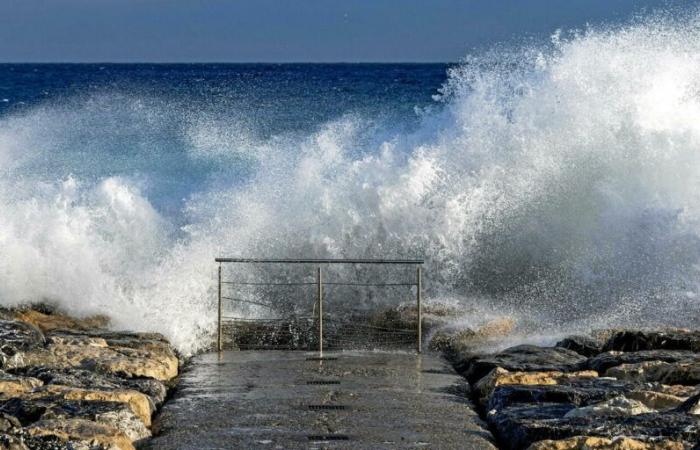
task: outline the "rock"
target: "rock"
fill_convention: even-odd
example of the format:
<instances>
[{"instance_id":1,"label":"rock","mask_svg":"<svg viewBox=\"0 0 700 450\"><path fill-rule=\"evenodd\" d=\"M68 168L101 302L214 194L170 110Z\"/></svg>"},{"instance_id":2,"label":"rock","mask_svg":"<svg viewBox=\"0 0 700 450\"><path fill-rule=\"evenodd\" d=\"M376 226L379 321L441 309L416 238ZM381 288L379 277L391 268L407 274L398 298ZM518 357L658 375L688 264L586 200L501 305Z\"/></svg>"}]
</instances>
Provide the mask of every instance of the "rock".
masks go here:
<instances>
[{"instance_id":1,"label":"rock","mask_svg":"<svg viewBox=\"0 0 700 450\"><path fill-rule=\"evenodd\" d=\"M488 410L498 410L522 403L559 403L568 404L578 407L586 406L602 402L635 390L641 390L641 386L636 383L630 383L608 378L581 378L562 379L558 385L503 385L495 388L488 403Z\"/></svg>"},{"instance_id":2,"label":"rock","mask_svg":"<svg viewBox=\"0 0 700 450\"><path fill-rule=\"evenodd\" d=\"M486 376L480 379L474 387L474 390L482 405L487 403L493 392L496 387L504 385L557 385L562 379L581 378L594 378L598 376L598 373L594 371L583 371L567 373L561 372L510 372L504 369L497 367Z\"/></svg>"},{"instance_id":3,"label":"rock","mask_svg":"<svg viewBox=\"0 0 700 450\"><path fill-rule=\"evenodd\" d=\"M33 309L17 311L15 315L16 319L31 324L45 332L59 329L86 330L104 328L108 326L110 320L105 316L95 316L79 319L68 316L58 312L53 312L49 314Z\"/></svg>"},{"instance_id":4,"label":"rock","mask_svg":"<svg viewBox=\"0 0 700 450\"><path fill-rule=\"evenodd\" d=\"M651 382L657 382L670 385L688 385L693 386L700 383L700 361L688 362L676 362L672 363L661 361L646 361L641 363L629 364L623 364L611 368L606 371L604 375L624 380Z\"/></svg>"},{"instance_id":5,"label":"rock","mask_svg":"<svg viewBox=\"0 0 700 450\"><path fill-rule=\"evenodd\" d=\"M677 407L677 411L689 414L696 415L700 414L700 394L696 394L688 399Z\"/></svg>"},{"instance_id":6,"label":"rock","mask_svg":"<svg viewBox=\"0 0 700 450\"><path fill-rule=\"evenodd\" d=\"M627 398L641 402L643 404L649 408L658 411L669 410L679 406L687 399L685 398L661 392L642 390L644 391L631 391L626 394Z\"/></svg>"},{"instance_id":7,"label":"rock","mask_svg":"<svg viewBox=\"0 0 700 450\"><path fill-rule=\"evenodd\" d=\"M556 344L556 347L565 348L574 351L582 356L591 357L603 352L603 348L605 344L605 341L588 336L578 335L573 335L567 337Z\"/></svg>"},{"instance_id":8,"label":"rock","mask_svg":"<svg viewBox=\"0 0 700 450\"><path fill-rule=\"evenodd\" d=\"M34 398L45 395L59 396L67 400L101 401L123 403L129 406L133 413L142 420L148 428L151 424L151 416L153 412L152 405L148 397L140 392L129 390L110 390L106 391L90 389L84 389L55 385L47 385L34 392L30 398Z\"/></svg>"},{"instance_id":9,"label":"rock","mask_svg":"<svg viewBox=\"0 0 700 450\"><path fill-rule=\"evenodd\" d=\"M685 444L677 441L663 440L657 440L644 442L625 437L613 438L614 439L586 436L580 436L561 440L546 440L537 442L531 445L527 450L683 450L687 448Z\"/></svg>"},{"instance_id":10,"label":"rock","mask_svg":"<svg viewBox=\"0 0 700 450\"><path fill-rule=\"evenodd\" d=\"M137 441L150 437L151 433L142 420L135 414L127 403L109 401L93 400L87 401L67 399L59 395L55 396L36 396L32 398L14 398L0 403L0 411L9 416L13 417L26 427L43 420L61 420L78 419L91 421L112 427L119 430L132 441Z\"/></svg>"},{"instance_id":11,"label":"rock","mask_svg":"<svg viewBox=\"0 0 700 450\"><path fill-rule=\"evenodd\" d=\"M130 346L112 345L106 340L109 346L85 344L85 341L78 345L52 342L45 348L31 350L17 353L7 360L5 366L10 369L24 368L34 366L43 366L53 368L78 368L96 371L102 371L129 377L148 377L163 381L167 381L177 376L179 361L169 344L158 341L148 341L143 343L129 342Z\"/></svg>"},{"instance_id":12,"label":"rock","mask_svg":"<svg viewBox=\"0 0 700 450\"><path fill-rule=\"evenodd\" d=\"M0 363L4 364L7 358L11 358L18 353L32 350L38 348L43 347L45 343L45 339L41 331L29 324L17 321L0 320Z\"/></svg>"},{"instance_id":13,"label":"rock","mask_svg":"<svg viewBox=\"0 0 700 450\"><path fill-rule=\"evenodd\" d=\"M121 389L135 390L147 395L151 398L155 407L160 407L167 395L167 390L164 384L157 380L149 378L123 378L107 373L92 372L87 370L70 368L54 369L43 367L33 367L20 370L22 374L35 378L48 385L59 385L90 389L108 390Z\"/></svg>"},{"instance_id":14,"label":"rock","mask_svg":"<svg viewBox=\"0 0 700 450\"><path fill-rule=\"evenodd\" d=\"M654 331L623 330L615 333L609 338L604 347L605 351L617 351L634 352L644 350L686 350L695 352L700 351L700 331L678 330Z\"/></svg>"},{"instance_id":15,"label":"rock","mask_svg":"<svg viewBox=\"0 0 700 450\"><path fill-rule=\"evenodd\" d=\"M507 349L502 352L492 355L473 356L456 364L456 368L473 384L498 367L511 371L521 372L525 371L540 372L548 371L569 372L577 370L585 362L586 358L571 350L557 347L551 348L540 347L531 345L523 345Z\"/></svg>"},{"instance_id":16,"label":"rock","mask_svg":"<svg viewBox=\"0 0 700 450\"><path fill-rule=\"evenodd\" d=\"M0 450L29 450L28 448L20 438L7 434L0 434Z\"/></svg>"},{"instance_id":17,"label":"rock","mask_svg":"<svg viewBox=\"0 0 700 450\"><path fill-rule=\"evenodd\" d=\"M568 418L577 417L589 417L604 416L609 417L620 416L624 417L629 416L654 412L654 410L648 407L641 402L636 400L630 399L624 396L618 396L597 404L574 409L568 412L564 417Z\"/></svg>"},{"instance_id":18,"label":"rock","mask_svg":"<svg viewBox=\"0 0 700 450\"><path fill-rule=\"evenodd\" d=\"M689 351L665 350L646 350L642 351L630 352L626 353L617 351L609 351L590 358L584 363L585 367L591 370L595 370L600 373L604 373L612 367L619 366L623 364L635 364L647 361L661 361L671 363L700 361L700 355Z\"/></svg>"},{"instance_id":19,"label":"rock","mask_svg":"<svg viewBox=\"0 0 700 450\"><path fill-rule=\"evenodd\" d=\"M26 429L31 436L54 436L65 442L71 440L86 443L90 445L94 444L98 444L103 446L110 450L134 450L134 447L128 437L115 428L105 425L81 419L70 419L66 420L43 420L33 424Z\"/></svg>"},{"instance_id":20,"label":"rock","mask_svg":"<svg viewBox=\"0 0 700 450\"><path fill-rule=\"evenodd\" d=\"M487 419L492 426L504 448L513 450L527 447L539 441L568 439L580 436L589 436L611 438L619 436L634 436L637 440L647 441L662 440L681 442L697 442L700 438L700 417L674 412L640 414L627 417L607 417L603 416L575 417L564 417L575 407L570 404L522 404L489 413Z\"/></svg>"},{"instance_id":21,"label":"rock","mask_svg":"<svg viewBox=\"0 0 700 450\"><path fill-rule=\"evenodd\" d=\"M0 394L7 397L18 396L44 384L42 381L36 378L19 376L0 371Z\"/></svg>"}]
</instances>

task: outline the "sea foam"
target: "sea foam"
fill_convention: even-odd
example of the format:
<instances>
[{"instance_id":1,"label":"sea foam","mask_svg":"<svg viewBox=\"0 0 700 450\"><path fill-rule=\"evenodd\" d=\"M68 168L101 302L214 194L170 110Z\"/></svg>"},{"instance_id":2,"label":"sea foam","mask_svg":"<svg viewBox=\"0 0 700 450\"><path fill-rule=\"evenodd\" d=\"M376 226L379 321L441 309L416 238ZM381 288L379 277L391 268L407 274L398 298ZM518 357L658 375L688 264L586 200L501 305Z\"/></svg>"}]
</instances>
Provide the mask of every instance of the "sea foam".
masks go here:
<instances>
[{"instance_id":1,"label":"sea foam","mask_svg":"<svg viewBox=\"0 0 700 450\"><path fill-rule=\"evenodd\" d=\"M700 253L700 15L691 14L679 19L657 15L626 26L553 34L551 46L499 49L469 57L450 72L433 109L421 113L420 126L411 132L388 132L360 115L350 114L305 134L257 135L246 120L214 120L204 115L180 121L186 152L174 155L159 141L118 142L127 155L112 147L123 131L144 122L157 134L162 118L179 112L165 100L101 95L62 105L46 105L0 119L0 301L7 305L40 300L55 301L74 314L107 313L116 327L161 331L185 354L210 344L215 316L215 256L324 257L425 257L426 296L433 301L458 299L467 315L510 315L539 332L629 324L697 325L697 299ZM186 193L183 208L176 178L193 167L211 171ZM236 276L252 278L275 275L267 268L236 268ZM113 176L114 167L130 168L125 175ZM236 312L243 315L266 314L255 309ZM160 176L147 175L152 167L163 168Z\"/></svg>"}]
</instances>

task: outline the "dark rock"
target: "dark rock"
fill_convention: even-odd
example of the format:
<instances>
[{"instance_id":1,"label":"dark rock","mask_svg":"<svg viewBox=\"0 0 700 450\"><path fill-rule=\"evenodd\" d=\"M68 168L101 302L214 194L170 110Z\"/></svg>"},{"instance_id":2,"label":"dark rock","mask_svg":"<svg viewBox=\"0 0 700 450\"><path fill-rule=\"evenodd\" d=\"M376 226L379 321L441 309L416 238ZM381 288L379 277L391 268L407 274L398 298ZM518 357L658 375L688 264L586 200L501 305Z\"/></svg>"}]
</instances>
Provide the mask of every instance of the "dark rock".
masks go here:
<instances>
[{"instance_id":1,"label":"dark rock","mask_svg":"<svg viewBox=\"0 0 700 450\"><path fill-rule=\"evenodd\" d=\"M634 364L649 361L660 361L672 363L681 362L689 362L700 361L700 355L690 351L666 350L645 350L635 352L623 353L616 351L609 351L588 359L584 364L586 368L597 371L602 374L608 369L623 364Z\"/></svg>"},{"instance_id":2,"label":"dark rock","mask_svg":"<svg viewBox=\"0 0 700 450\"><path fill-rule=\"evenodd\" d=\"M164 384L158 380L147 378L121 378L109 373L103 373L74 368L64 368L60 369L41 367L33 367L15 370L15 372L41 380L45 385L59 385L90 389L110 390L119 389L132 389L147 395L152 399L155 407L159 407L166 398L167 390Z\"/></svg>"},{"instance_id":3,"label":"dark rock","mask_svg":"<svg viewBox=\"0 0 700 450\"><path fill-rule=\"evenodd\" d=\"M623 330L615 333L609 338L604 347L604 351L621 351L632 352L644 350L679 350L700 351L700 331L675 330L661 331L649 331Z\"/></svg>"},{"instance_id":4,"label":"dark rock","mask_svg":"<svg viewBox=\"0 0 700 450\"><path fill-rule=\"evenodd\" d=\"M474 356L455 364L456 369L473 384L486 375L497 366L510 371L560 371L565 372L577 370L587 359L573 350L557 347L548 348L529 345L522 345L507 349L497 354Z\"/></svg>"},{"instance_id":5,"label":"dark rock","mask_svg":"<svg viewBox=\"0 0 700 450\"><path fill-rule=\"evenodd\" d=\"M20 321L0 320L0 362L4 363L7 358L12 356L19 352L33 349L44 346L45 342L45 338L41 331L29 324Z\"/></svg>"},{"instance_id":6,"label":"dark rock","mask_svg":"<svg viewBox=\"0 0 700 450\"><path fill-rule=\"evenodd\" d=\"M636 383L624 382L607 378L573 378L562 381L558 385L502 385L495 388L489 400L487 410L498 410L522 403L560 403L573 405L579 407L597 403L616 397L635 390L640 390L645 387Z\"/></svg>"},{"instance_id":7,"label":"dark rock","mask_svg":"<svg viewBox=\"0 0 700 450\"><path fill-rule=\"evenodd\" d=\"M602 353L605 342L601 340L593 338L589 336L577 335L573 335L565 338L557 343L556 347L572 350L583 356L590 357Z\"/></svg>"},{"instance_id":8,"label":"dark rock","mask_svg":"<svg viewBox=\"0 0 700 450\"><path fill-rule=\"evenodd\" d=\"M676 408L676 412L696 415L700 414L700 394L696 394L686 400L686 401Z\"/></svg>"},{"instance_id":9,"label":"dark rock","mask_svg":"<svg viewBox=\"0 0 700 450\"><path fill-rule=\"evenodd\" d=\"M700 418L696 416L675 412L641 414L627 417L564 417L574 406L570 404L525 404L508 408L489 414L488 420L497 433L497 437L503 448L510 449L523 449L535 442L548 439L557 440L578 436L598 436L602 437L633 436L637 439L666 438L679 441L700 442Z\"/></svg>"}]
</instances>

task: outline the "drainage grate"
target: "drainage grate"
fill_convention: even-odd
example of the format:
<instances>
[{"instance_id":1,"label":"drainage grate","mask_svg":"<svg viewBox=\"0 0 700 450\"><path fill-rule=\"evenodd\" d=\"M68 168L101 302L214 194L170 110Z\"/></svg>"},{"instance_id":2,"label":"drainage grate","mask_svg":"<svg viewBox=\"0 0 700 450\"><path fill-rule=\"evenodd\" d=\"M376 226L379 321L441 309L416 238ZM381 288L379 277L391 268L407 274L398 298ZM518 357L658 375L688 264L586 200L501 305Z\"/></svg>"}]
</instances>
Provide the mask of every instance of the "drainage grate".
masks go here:
<instances>
[{"instance_id":1,"label":"drainage grate","mask_svg":"<svg viewBox=\"0 0 700 450\"><path fill-rule=\"evenodd\" d=\"M332 434L330 435L309 435L308 438L311 441L346 441L351 439L348 435L336 434Z\"/></svg>"},{"instance_id":2,"label":"drainage grate","mask_svg":"<svg viewBox=\"0 0 700 450\"><path fill-rule=\"evenodd\" d=\"M333 361L339 359L336 357L307 357L306 360L309 361Z\"/></svg>"},{"instance_id":3,"label":"drainage grate","mask_svg":"<svg viewBox=\"0 0 700 450\"><path fill-rule=\"evenodd\" d=\"M306 384L309 385L339 385L341 381L333 380L314 380L312 381L307 381Z\"/></svg>"},{"instance_id":4,"label":"drainage grate","mask_svg":"<svg viewBox=\"0 0 700 450\"><path fill-rule=\"evenodd\" d=\"M347 410L349 406L345 405L337 405L325 404L321 404L319 405L308 405L308 409L313 410Z\"/></svg>"}]
</instances>

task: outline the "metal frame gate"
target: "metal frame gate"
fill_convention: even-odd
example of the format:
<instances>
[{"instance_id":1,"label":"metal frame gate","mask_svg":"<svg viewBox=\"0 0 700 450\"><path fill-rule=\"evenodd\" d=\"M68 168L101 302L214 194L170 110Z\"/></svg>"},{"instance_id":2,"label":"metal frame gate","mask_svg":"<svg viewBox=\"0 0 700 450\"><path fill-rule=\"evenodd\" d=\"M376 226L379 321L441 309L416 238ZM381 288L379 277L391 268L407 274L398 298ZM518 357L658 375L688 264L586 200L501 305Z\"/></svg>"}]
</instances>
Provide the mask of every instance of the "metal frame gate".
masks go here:
<instances>
[{"instance_id":1,"label":"metal frame gate","mask_svg":"<svg viewBox=\"0 0 700 450\"><path fill-rule=\"evenodd\" d=\"M218 266L218 306L217 329L217 349L220 353L223 349L222 326L223 319L222 310L222 300L240 300L222 295L222 284L233 285L252 284L269 286L280 285L280 283L245 283L226 280L222 280L222 264L226 263L241 264L307 264L316 265L316 294L316 300L315 307L317 314L318 352L322 355L323 351L324 326L323 322L324 306L324 285L371 286L416 286L417 325L416 338L416 351L421 354L422 348L422 311L421 307L422 285L422 259L406 260L362 259L266 259L244 258L231 258L220 257L214 259ZM322 266L327 264L372 265L416 265L416 278L414 282L396 283L364 283L324 282ZM313 283L285 283L282 285L307 284ZM256 304L253 300L245 302ZM262 302L258 304L265 306Z\"/></svg>"}]
</instances>

